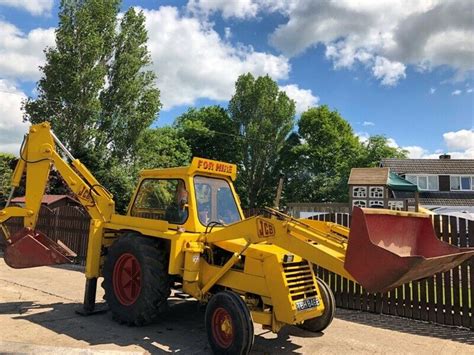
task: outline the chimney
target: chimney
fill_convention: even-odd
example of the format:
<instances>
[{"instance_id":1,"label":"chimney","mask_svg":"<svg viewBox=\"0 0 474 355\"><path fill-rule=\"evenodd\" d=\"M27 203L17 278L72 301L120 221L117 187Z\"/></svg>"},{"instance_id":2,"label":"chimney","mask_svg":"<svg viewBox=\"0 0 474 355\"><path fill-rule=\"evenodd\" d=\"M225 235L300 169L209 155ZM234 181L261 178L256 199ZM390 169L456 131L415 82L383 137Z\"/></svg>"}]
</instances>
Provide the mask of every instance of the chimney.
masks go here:
<instances>
[{"instance_id":1,"label":"chimney","mask_svg":"<svg viewBox=\"0 0 474 355\"><path fill-rule=\"evenodd\" d=\"M439 156L439 159L442 160L447 160L451 159L451 155L447 154L443 154Z\"/></svg>"}]
</instances>

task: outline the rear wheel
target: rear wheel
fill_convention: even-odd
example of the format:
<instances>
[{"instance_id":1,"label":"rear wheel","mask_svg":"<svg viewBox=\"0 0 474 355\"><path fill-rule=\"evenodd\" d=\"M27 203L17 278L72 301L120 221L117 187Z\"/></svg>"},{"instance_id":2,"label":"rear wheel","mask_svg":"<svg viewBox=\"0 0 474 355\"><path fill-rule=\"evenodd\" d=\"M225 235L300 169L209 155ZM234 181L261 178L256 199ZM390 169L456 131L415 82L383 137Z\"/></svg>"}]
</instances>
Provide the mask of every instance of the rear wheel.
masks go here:
<instances>
[{"instance_id":1,"label":"rear wheel","mask_svg":"<svg viewBox=\"0 0 474 355\"><path fill-rule=\"evenodd\" d=\"M334 317L335 313L336 304L334 296L331 289L325 282L318 278L317 280L321 298L325 308L321 316L306 320L298 326L303 329L313 332L320 332L327 328L331 323Z\"/></svg>"},{"instance_id":2,"label":"rear wheel","mask_svg":"<svg viewBox=\"0 0 474 355\"><path fill-rule=\"evenodd\" d=\"M248 354L253 345L254 335L253 323L247 306L240 296L233 292L229 291L222 291L213 296L207 306L205 316L205 323L209 344L214 354Z\"/></svg>"},{"instance_id":3,"label":"rear wheel","mask_svg":"<svg viewBox=\"0 0 474 355\"><path fill-rule=\"evenodd\" d=\"M149 237L145 237L135 233L128 233L121 237L109 248L103 271L104 279L103 285L105 292L105 298L113 314L115 320L132 325L143 325L148 324L156 320L161 312L167 309L167 299L170 294L167 257L166 251L160 248L159 241Z\"/></svg>"}]
</instances>

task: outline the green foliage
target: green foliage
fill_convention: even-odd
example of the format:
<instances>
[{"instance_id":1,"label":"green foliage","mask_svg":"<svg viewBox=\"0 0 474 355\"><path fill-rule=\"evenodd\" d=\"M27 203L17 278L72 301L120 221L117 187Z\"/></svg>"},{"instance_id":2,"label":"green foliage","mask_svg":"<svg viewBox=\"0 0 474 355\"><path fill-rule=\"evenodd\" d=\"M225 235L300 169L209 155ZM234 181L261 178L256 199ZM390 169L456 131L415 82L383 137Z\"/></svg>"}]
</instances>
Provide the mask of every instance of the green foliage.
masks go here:
<instances>
[{"instance_id":1,"label":"green foliage","mask_svg":"<svg viewBox=\"0 0 474 355\"><path fill-rule=\"evenodd\" d=\"M241 75L237 80L235 93L229 103L228 111L231 119L237 127L242 138L241 155L239 163L240 172L237 184L243 205L247 207L253 207L271 203L274 197L279 174L276 168L280 151L284 147L286 139L294 126L295 104L293 100L289 99L285 92L279 90L278 84L268 76L255 78L250 74Z\"/></svg>"},{"instance_id":2,"label":"green foliage","mask_svg":"<svg viewBox=\"0 0 474 355\"><path fill-rule=\"evenodd\" d=\"M170 127L163 127L146 130L140 142L137 156L138 156L136 164L138 169L155 168L164 168L189 165L191 158L191 150L185 139L181 137L177 129Z\"/></svg>"},{"instance_id":3,"label":"green foliage","mask_svg":"<svg viewBox=\"0 0 474 355\"><path fill-rule=\"evenodd\" d=\"M116 203L116 210L122 213L125 212L133 192L137 183L140 170L154 168L164 168L188 165L191 157L191 152L184 139L178 136L177 130L171 127L146 129L137 145L136 155L133 164L124 165L117 161L109 162L104 170L98 170L97 175L102 177L101 181L110 191L114 195Z\"/></svg>"},{"instance_id":4,"label":"green foliage","mask_svg":"<svg viewBox=\"0 0 474 355\"><path fill-rule=\"evenodd\" d=\"M239 161L241 141L238 136L238 127L230 118L225 109L219 106L210 106L197 109L191 107L188 111L177 118L174 124L180 135L185 140L190 148L193 156L197 156L212 159L235 163Z\"/></svg>"},{"instance_id":5,"label":"green foliage","mask_svg":"<svg viewBox=\"0 0 474 355\"><path fill-rule=\"evenodd\" d=\"M13 155L5 153L0 153L0 206L4 205L9 195L11 188L11 179L13 171L11 164L17 159Z\"/></svg>"},{"instance_id":6,"label":"green foliage","mask_svg":"<svg viewBox=\"0 0 474 355\"><path fill-rule=\"evenodd\" d=\"M56 47L45 49L46 63L41 69L43 76L37 83L38 99L28 99L25 103L25 118L34 124L47 120L51 122L53 128L58 136L75 155L82 156L86 150L86 145L92 146L97 131L101 110L100 92L104 87L109 68L109 63L113 54L115 39L116 18L119 10L119 0L63 0L60 5L59 20L59 26L56 31Z\"/></svg>"},{"instance_id":7,"label":"green foliage","mask_svg":"<svg viewBox=\"0 0 474 355\"><path fill-rule=\"evenodd\" d=\"M379 135L375 135L370 137L369 137L367 141L363 143L363 150L362 155L360 159L359 166L362 167L375 167L379 166L381 160L385 158L397 158L402 159L407 158L407 151L397 147L393 147L389 145L389 141L385 136Z\"/></svg>"},{"instance_id":8,"label":"green foliage","mask_svg":"<svg viewBox=\"0 0 474 355\"><path fill-rule=\"evenodd\" d=\"M146 71L142 69L152 63L146 46L147 34L145 27L145 18L142 12L136 13L132 7L125 13L120 25L120 30L116 39L114 59L108 74L109 85L101 94L102 109L106 113L100 116L99 131L102 133L99 140L101 149L111 149L116 157L120 159L126 158L133 154L142 133L153 123L160 108L159 91L154 86L156 77L153 71Z\"/></svg>"},{"instance_id":9,"label":"green foliage","mask_svg":"<svg viewBox=\"0 0 474 355\"><path fill-rule=\"evenodd\" d=\"M155 86L156 75L146 67L152 64L146 43L147 37L144 14L130 7L118 23L117 17L120 7L120 0L63 0L60 5L59 26L56 31L56 47L46 49L46 63L41 69L43 76L37 84L38 98L24 101L25 120L35 123L49 120L56 134L76 158L80 159L106 187L115 192L118 206L124 206L132 188L130 179L139 165L136 161L142 138L148 128L156 119L161 106L159 91ZM118 183L124 184L120 189Z\"/></svg>"},{"instance_id":10,"label":"green foliage","mask_svg":"<svg viewBox=\"0 0 474 355\"><path fill-rule=\"evenodd\" d=\"M356 167L361 154L362 148L349 123L341 117L337 111L331 111L326 105L315 108L311 108L301 115L298 131L302 144L293 146L291 153L295 160L291 173L292 180L288 182L288 191L293 201L305 202L322 201L342 201L347 199L347 181L351 167Z\"/></svg>"}]
</instances>

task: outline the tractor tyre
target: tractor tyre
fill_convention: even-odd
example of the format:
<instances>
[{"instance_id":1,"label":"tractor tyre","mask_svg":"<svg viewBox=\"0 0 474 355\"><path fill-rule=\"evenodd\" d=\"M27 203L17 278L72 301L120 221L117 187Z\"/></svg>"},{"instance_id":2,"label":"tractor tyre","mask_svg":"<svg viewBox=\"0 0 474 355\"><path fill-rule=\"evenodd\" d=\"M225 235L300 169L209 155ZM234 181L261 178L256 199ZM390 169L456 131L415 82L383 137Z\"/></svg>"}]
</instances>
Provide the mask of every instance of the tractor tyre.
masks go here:
<instances>
[{"instance_id":1,"label":"tractor tyre","mask_svg":"<svg viewBox=\"0 0 474 355\"><path fill-rule=\"evenodd\" d=\"M126 324L139 326L149 324L155 321L163 311L167 309L167 299L170 294L170 284L168 272L168 257L166 251L160 248L160 243L156 239L135 233L127 233L121 237L109 247L103 270L104 281L102 285L105 291L105 298L113 315L114 320Z\"/></svg>"},{"instance_id":2,"label":"tractor tyre","mask_svg":"<svg viewBox=\"0 0 474 355\"><path fill-rule=\"evenodd\" d=\"M254 339L254 331L253 324L249 310L242 298L237 294L231 291L222 291L214 295L210 300L206 308L205 317L205 324L209 343L213 353L218 354L245 355L249 353L253 345Z\"/></svg>"},{"instance_id":3,"label":"tractor tyre","mask_svg":"<svg viewBox=\"0 0 474 355\"><path fill-rule=\"evenodd\" d=\"M321 316L306 320L301 324L297 326L303 329L316 333L321 332L327 328L331 323L333 319L335 314L336 304L333 292L327 284L322 280L318 278L317 280L321 298L325 308Z\"/></svg>"}]
</instances>

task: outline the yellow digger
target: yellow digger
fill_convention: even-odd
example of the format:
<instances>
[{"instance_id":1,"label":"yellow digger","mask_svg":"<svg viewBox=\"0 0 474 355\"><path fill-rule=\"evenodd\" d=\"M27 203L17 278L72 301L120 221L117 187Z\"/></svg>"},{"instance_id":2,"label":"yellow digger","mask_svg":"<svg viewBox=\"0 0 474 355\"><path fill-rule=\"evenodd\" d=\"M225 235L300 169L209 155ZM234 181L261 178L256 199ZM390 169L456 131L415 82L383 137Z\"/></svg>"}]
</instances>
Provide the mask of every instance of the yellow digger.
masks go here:
<instances>
[{"instance_id":1,"label":"yellow digger","mask_svg":"<svg viewBox=\"0 0 474 355\"><path fill-rule=\"evenodd\" d=\"M166 308L172 286L206 304L205 322L209 343L214 353L245 354L250 351L254 340L253 322L277 333L284 325L295 325L313 332L320 332L331 324L335 310L334 297L329 287L314 274L313 265L320 266L359 283L369 291L386 291L407 282L448 270L474 255L474 249L458 248L439 241L435 235L429 218L424 214L384 210L354 209L351 229L327 222L294 219L270 208L265 215L244 218L233 184L237 174L236 165L195 157L189 167L143 170L125 216L115 213L113 196L98 182L87 168L72 156L51 130L48 122L31 126L21 148L19 161L13 174L11 197L26 173L25 207L6 207L0 211L0 223L7 238L4 259L13 269L72 262L75 254L59 241L55 242L35 228L42 199L51 169L55 169L91 216L85 273L86 285L82 314L91 314L97 309L95 303L97 279L103 277L106 303L117 321L132 325L143 325L155 321ZM4 222L13 217L23 217L24 229L10 236Z\"/></svg>"}]
</instances>

